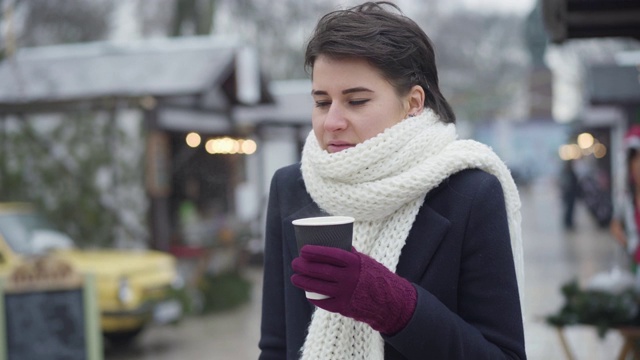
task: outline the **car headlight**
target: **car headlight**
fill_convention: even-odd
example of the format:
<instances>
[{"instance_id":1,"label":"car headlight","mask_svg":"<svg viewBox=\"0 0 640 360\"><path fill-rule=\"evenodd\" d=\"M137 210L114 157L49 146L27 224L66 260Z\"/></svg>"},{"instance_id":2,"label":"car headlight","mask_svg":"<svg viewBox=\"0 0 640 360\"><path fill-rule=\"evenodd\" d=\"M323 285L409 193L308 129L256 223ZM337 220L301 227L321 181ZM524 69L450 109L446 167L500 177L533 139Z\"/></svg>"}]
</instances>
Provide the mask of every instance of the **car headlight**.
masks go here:
<instances>
[{"instance_id":1,"label":"car headlight","mask_svg":"<svg viewBox=\"0 0 640 360\"><path fill-rule=\"evenodd\" d=\"M118 300L122 303L128 303L132 301L133 299L133 292L130 286L129 282L127 278L121 278L119 282L118 289Z\"/></svg>"}]
</instances>

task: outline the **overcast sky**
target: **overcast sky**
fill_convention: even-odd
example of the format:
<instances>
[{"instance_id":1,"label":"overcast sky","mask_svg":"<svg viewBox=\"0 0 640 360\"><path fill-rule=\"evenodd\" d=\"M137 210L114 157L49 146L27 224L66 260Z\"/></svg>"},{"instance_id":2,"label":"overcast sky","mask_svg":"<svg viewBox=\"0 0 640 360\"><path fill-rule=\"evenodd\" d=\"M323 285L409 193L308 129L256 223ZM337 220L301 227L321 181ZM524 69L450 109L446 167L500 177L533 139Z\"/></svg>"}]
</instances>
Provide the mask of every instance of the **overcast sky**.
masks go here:
<instances>
[{"instance_id":1,"label":"overcast sky","mask_svg":"<svg viewBox=\"0 0 640 360\"><path fill-rule=\"evenodd\" d=\"M479 11L516 13L521 14L525 14L531 11L535 4L536 0L458 0L468 7Z\"/></svg>"}]
</instances>

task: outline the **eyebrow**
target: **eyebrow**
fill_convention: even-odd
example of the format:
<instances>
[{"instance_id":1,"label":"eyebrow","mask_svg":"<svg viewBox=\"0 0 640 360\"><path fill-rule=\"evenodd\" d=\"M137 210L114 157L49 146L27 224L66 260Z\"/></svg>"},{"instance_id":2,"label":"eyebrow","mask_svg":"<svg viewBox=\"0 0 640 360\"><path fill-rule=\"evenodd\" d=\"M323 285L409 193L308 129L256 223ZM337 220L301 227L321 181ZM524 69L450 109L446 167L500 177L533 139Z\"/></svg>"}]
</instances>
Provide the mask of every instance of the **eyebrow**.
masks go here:
<instances>
[{"instance_id":1,"label":"eyebrow","mask_svg":"<svg viewBox=\"0 0 640 360\"><path fill-rule=\"evenodd\" d=\"M359 92L374 92L373 90L363 87L356 87L352 88L346 89L342 91L342 94L347 94ZM312 90L311 93L312 97L314 95L327 95L329 94L325 91L321 90Z\"/></svg>"}]
</instances>

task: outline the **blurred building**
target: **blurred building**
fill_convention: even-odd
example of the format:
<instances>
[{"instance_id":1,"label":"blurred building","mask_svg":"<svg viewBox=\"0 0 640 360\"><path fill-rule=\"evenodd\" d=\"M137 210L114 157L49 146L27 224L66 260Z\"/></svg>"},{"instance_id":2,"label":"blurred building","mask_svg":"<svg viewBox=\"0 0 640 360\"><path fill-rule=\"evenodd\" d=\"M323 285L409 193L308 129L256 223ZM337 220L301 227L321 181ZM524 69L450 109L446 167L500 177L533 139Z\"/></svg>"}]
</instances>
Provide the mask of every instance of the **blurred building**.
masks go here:
<instances>
[{"instance_id":1,"label":"blurred building","mask_svg":"<svg viewBox=\"0 0 640 360\"><path fill-rule=\"evenodd\" d=\"M574 39L614 37L631 37L640 40L640 2L631 0L539 0L542 4L546 26L550 39L555 43L561 43L567 40Z\"/></svg>"},{"instance_id":2,"label":"blurred building","mask_svg":"<svg viewBox=\"0 0 640 360\"><path fill-rule=\"evenodd\" d=\"M259 65L258 55L254 49L234 40L205 36L127 42L100 42L21 49L0 63L0 118L15 117L25 119L45 114L81 111L107 111L116 119L143 124L144 154L145 180L144 188L147 194L150 237L150 246L167 250L179 231L182 205L188 200L195 211L227 215L237 219L255 223L260 219L270 176L276 168L296 161L299 148L306 131L301 132L308 120L306 113L311 111L310 84L269 85ZM300 99L300 91L304 91L305 99Z\"/></svg>"},{"instance_id":3,"label":"blurred building","mask_svg":"<svg viewBox=\"0 0 640 360\"><path fill-rule=\"evenodd\" d=\"M545 178L552 177L559 171L560 163L557 154L557 150L566 140L568 130L566 125L560 124L553 118L553 79L551 71L545 62L545 57L548 41L542 20L541 8L539 4L531 10L526 19L523 36L529 55L530 64L527 76L527 99L529 105L525 116L520 119L486 119L475 124L474 138L492 147L508 166L518 186L522 187L526 186L537 178Z\"/></svg>"},{"instance_id":4,"label":"blurred building","mask_svg":"<svg viewBox=\"0 0 640 360\"><path fill-rule=\"evenodd\" d=\"M615 54L615 63L590 66L585 75L583 92L587 103L573 122L573 139L583 133L591 135L607 149L605 156L593 162L592 174L610 199L612 195L619 196L624 190L625 169L624 150L622 144L623 134L631 124L640 123L640 51ZM546 31L552 43L561 44L574 39L607 38L628 38L640 40L640 2L624 0L541 0Z\"/></svg>"}]
</instances>

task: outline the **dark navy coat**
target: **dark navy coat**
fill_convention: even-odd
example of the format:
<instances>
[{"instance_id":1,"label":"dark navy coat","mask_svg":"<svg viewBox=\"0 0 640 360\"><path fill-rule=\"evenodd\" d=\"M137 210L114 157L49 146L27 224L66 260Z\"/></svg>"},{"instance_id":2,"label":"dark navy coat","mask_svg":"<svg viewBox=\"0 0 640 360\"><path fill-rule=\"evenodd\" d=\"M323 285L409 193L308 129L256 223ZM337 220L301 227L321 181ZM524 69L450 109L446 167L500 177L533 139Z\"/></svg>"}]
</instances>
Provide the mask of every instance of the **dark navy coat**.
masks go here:
<instances>
[{"instance_id":1,"label":"dark navy coat","mask_svg":"<svg viewBox=\"0 0 640 360\"><path fill-rule=\"evenodd\" d=\"M414 315L406 327L392 336L385 336L385 359L431 359L442 360L465 359L526 359L522 318L502 188L496 177L479 170L466 170L452 176L428 194L418 213L401 254L396 272L413 283L418 290L417 305ZM292 285L290 263L297 254L292 219L318 215L319 209L307 193L300 171L300 165L296 164L278 170L272 180L267 214L261 335L259 346L261 350L260 359L298 359L314 307L306 299L303 291Z\"/></svg>"}]
</instances>

